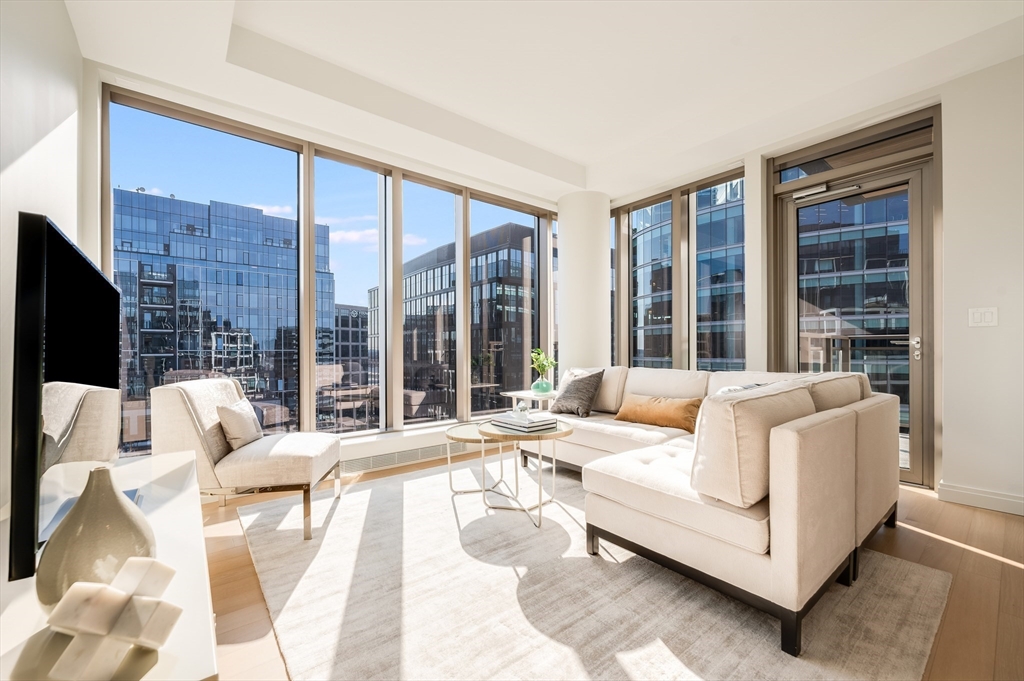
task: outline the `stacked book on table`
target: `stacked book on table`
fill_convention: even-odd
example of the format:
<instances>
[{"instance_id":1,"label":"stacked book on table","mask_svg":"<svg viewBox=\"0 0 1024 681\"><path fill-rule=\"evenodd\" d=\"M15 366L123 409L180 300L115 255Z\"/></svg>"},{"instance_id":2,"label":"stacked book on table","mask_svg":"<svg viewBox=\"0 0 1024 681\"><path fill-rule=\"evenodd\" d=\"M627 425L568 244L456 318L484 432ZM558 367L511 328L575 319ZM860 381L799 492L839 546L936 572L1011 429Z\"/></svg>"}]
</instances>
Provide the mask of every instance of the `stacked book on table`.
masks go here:
<instances>
[{"instance_id":1,"label":"stacked book on table","mask_svg":"<svg viewBox=\"0 0 1024 681\"><path fill-rule=\"evenodd\" d=\"M530 433L548 430L555 428L557 424L556 419L548 414L532 414L518 413L509 411L492 418L492 422L499 427L525 433Z\"/></svg>"}]
</instances>

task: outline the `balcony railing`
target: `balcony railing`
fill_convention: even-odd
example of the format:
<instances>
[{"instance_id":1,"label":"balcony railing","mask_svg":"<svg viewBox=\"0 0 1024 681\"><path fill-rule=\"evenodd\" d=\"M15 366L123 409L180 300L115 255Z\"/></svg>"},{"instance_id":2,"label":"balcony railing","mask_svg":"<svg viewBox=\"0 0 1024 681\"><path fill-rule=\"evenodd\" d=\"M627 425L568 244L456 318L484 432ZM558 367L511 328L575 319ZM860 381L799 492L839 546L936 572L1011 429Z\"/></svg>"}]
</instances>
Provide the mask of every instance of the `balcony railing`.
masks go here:
<instances>
[{"instance_id":1,"label":"balcony railing","mask_svg":"<svg viewBox=\"0 0 1024 681\"><path fill-rule=\"evenodd\" d=\"M168 282L173 281L173 276L169 271L161 272L150 270L143 270L140 274L140 281Z\"/></svg>"}]
</instances>

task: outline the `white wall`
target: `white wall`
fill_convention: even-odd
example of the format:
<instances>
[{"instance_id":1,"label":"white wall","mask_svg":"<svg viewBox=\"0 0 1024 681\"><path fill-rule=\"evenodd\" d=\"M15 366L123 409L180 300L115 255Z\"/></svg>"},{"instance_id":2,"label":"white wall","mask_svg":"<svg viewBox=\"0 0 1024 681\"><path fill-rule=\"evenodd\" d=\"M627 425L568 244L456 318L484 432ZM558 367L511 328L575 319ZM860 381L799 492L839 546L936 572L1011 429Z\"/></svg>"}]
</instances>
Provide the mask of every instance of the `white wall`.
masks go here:
<instances>
[{"instance_id":1,"label":"white wall","mask_svg":"<svg viewBox=\"0 0 1024 681\"><path fill-rule=\"evenodd\" d=\"M1024 514L1024 56L947 83L942 89L943 245L943 460L938 492L941 499ZM968 309L975 307L998 307L997 327L968 327Z\"/></svg>"},{"instance_id":2,"label":"white wall","mask_svg":"<svg viewBox=\"0 0 1024 681\"><path fill-rule=\"evenodd\" d=\"M10 498L11 392L18 211L45 213L73 240L78 237L78 158L80 85L83 61L64 2L4 1L0 3L0 507L6 508ZM7 564L7 544L3 541L0 550L4 571Z\"/></svg>"}]
</instances>

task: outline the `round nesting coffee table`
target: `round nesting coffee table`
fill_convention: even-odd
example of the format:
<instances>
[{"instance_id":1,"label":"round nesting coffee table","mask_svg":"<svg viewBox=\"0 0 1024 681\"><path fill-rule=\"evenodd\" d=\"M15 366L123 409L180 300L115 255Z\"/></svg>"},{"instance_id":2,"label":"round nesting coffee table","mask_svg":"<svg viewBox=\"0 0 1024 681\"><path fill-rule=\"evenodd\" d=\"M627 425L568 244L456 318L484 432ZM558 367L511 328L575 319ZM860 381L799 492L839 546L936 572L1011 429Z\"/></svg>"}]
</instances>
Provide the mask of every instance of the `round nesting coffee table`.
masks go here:
<instances>
[{"instance_id":1,"label":"round nesting coffee table","mask_svg":"<svg viewBox=\"0 0 1024 681\"><path fill-rule=\"evenodd\" d=\"M464 494L483 493L486 502L486 492L493 492L509 498L509 495L495 489L503 483L504 467L504 441L484 437L479 431L477 423L470 422L457 425L446 430L446 443L449 486L452 493L457 495ZM471 444L479 444L482 470L481 484L480 488L462 489L456 489L453 483L451 461L451 442ZM499 444L500 477L491 487L483 487L486 479L485 460L485 448L487 444ZM516 469L516 480L518 489L518 469Z\"/></svg>"},{"instance_id":2,"label":"round nesting coffee table","mask_svg":"<svg viewBox=\"0 0 1024 681\"><path fill-rule=\"evenodd\" d=\"M494 441L515 443L516 450L521 441L538 441L538 501L536 505L525 506L519 498L518 466L514 465L516 472L516 487L514 496L502 495L516 502L517 506L489 504L484 493L484 503L488 508L524 511L539 529L542 525L542 507L555 499L555 492L557 459L555 441L568 436L575 430L567 423L558 420L555 427L546 430L529 433L520 432L500 426L491 421L479 423L478 429L481 437ZM541 442L551 441L552 482L551 496L545 500L543 493L543 456ZM538 512L535 520L531 512L535 508Z\"/></svg>"}]
</instances>

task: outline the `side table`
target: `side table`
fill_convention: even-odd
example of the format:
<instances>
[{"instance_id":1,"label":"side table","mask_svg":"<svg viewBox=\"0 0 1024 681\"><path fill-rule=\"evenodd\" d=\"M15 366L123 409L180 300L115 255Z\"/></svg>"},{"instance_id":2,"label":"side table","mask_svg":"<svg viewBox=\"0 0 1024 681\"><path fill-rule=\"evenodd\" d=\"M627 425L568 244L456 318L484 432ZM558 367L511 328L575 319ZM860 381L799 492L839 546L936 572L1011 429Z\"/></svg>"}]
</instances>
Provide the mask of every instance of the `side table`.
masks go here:
<instances>
[{"instance_id":1,"label":"side table","mask_svg":"<svg viewBox=\"0 0 1024 681\"><path fill-rule=\"evenodd\" d=\"M449 485L451 492L456 495L479 493L483 493L486 503L486 493L491 492L508 497L508 495L495 489L504 482L504 441L490 439L481 435L476 422L460 423L446 430L446 444ZM451 442L471 444L479 444L482 476L480 488L456 489L453 484L451 461ZM485 458L485 448L486 444L499 444L500 478L491 486L485 488L484 483L486 479ZM516 468L516 484L518 489L518 468Z\"/></svg>"},{"instance_id":2,"label":"side table","mask_svg":"<svg viewBox=\"0 0 1024 681\"><path fill-rule=\"evenodd\" d=\"M519 401L533 402L541 404L547 402L549 406L558 396L558 391L552 391L548 393L539 395L530 390L521 390L519 391L508 391L499 393L501 396L511 398L513 402L512 407L514 411Z\"/></svg>"},{"instance_id":3,"label":"side table","mask_svg":"<svg viewBox=\"0 0 1024 681\"><path fill-rule=\"evenodd\" d=\"M524 511L539 529L542 522L542 507L555 499L557 457L555 444L556 440L569 436L574 430L572 426L562 421L557 421L556 426L546 430L529 433L524 433L502 427L491 421L485 421L478 426L481 437L498 442L513 442L517 448L520 441L551 441L552 488L550 497L545 500L543 493L543 460L540 456L542 446L538 443L538 501L536 505L525 506L519 498L518 466L515 466L517 474L515 496L502 495L516 502L518 506L489 504L484 493L484 502L489 508ZM534 520L532 513L535 508L538 517Z\"/></svg>"}]
</instances>

